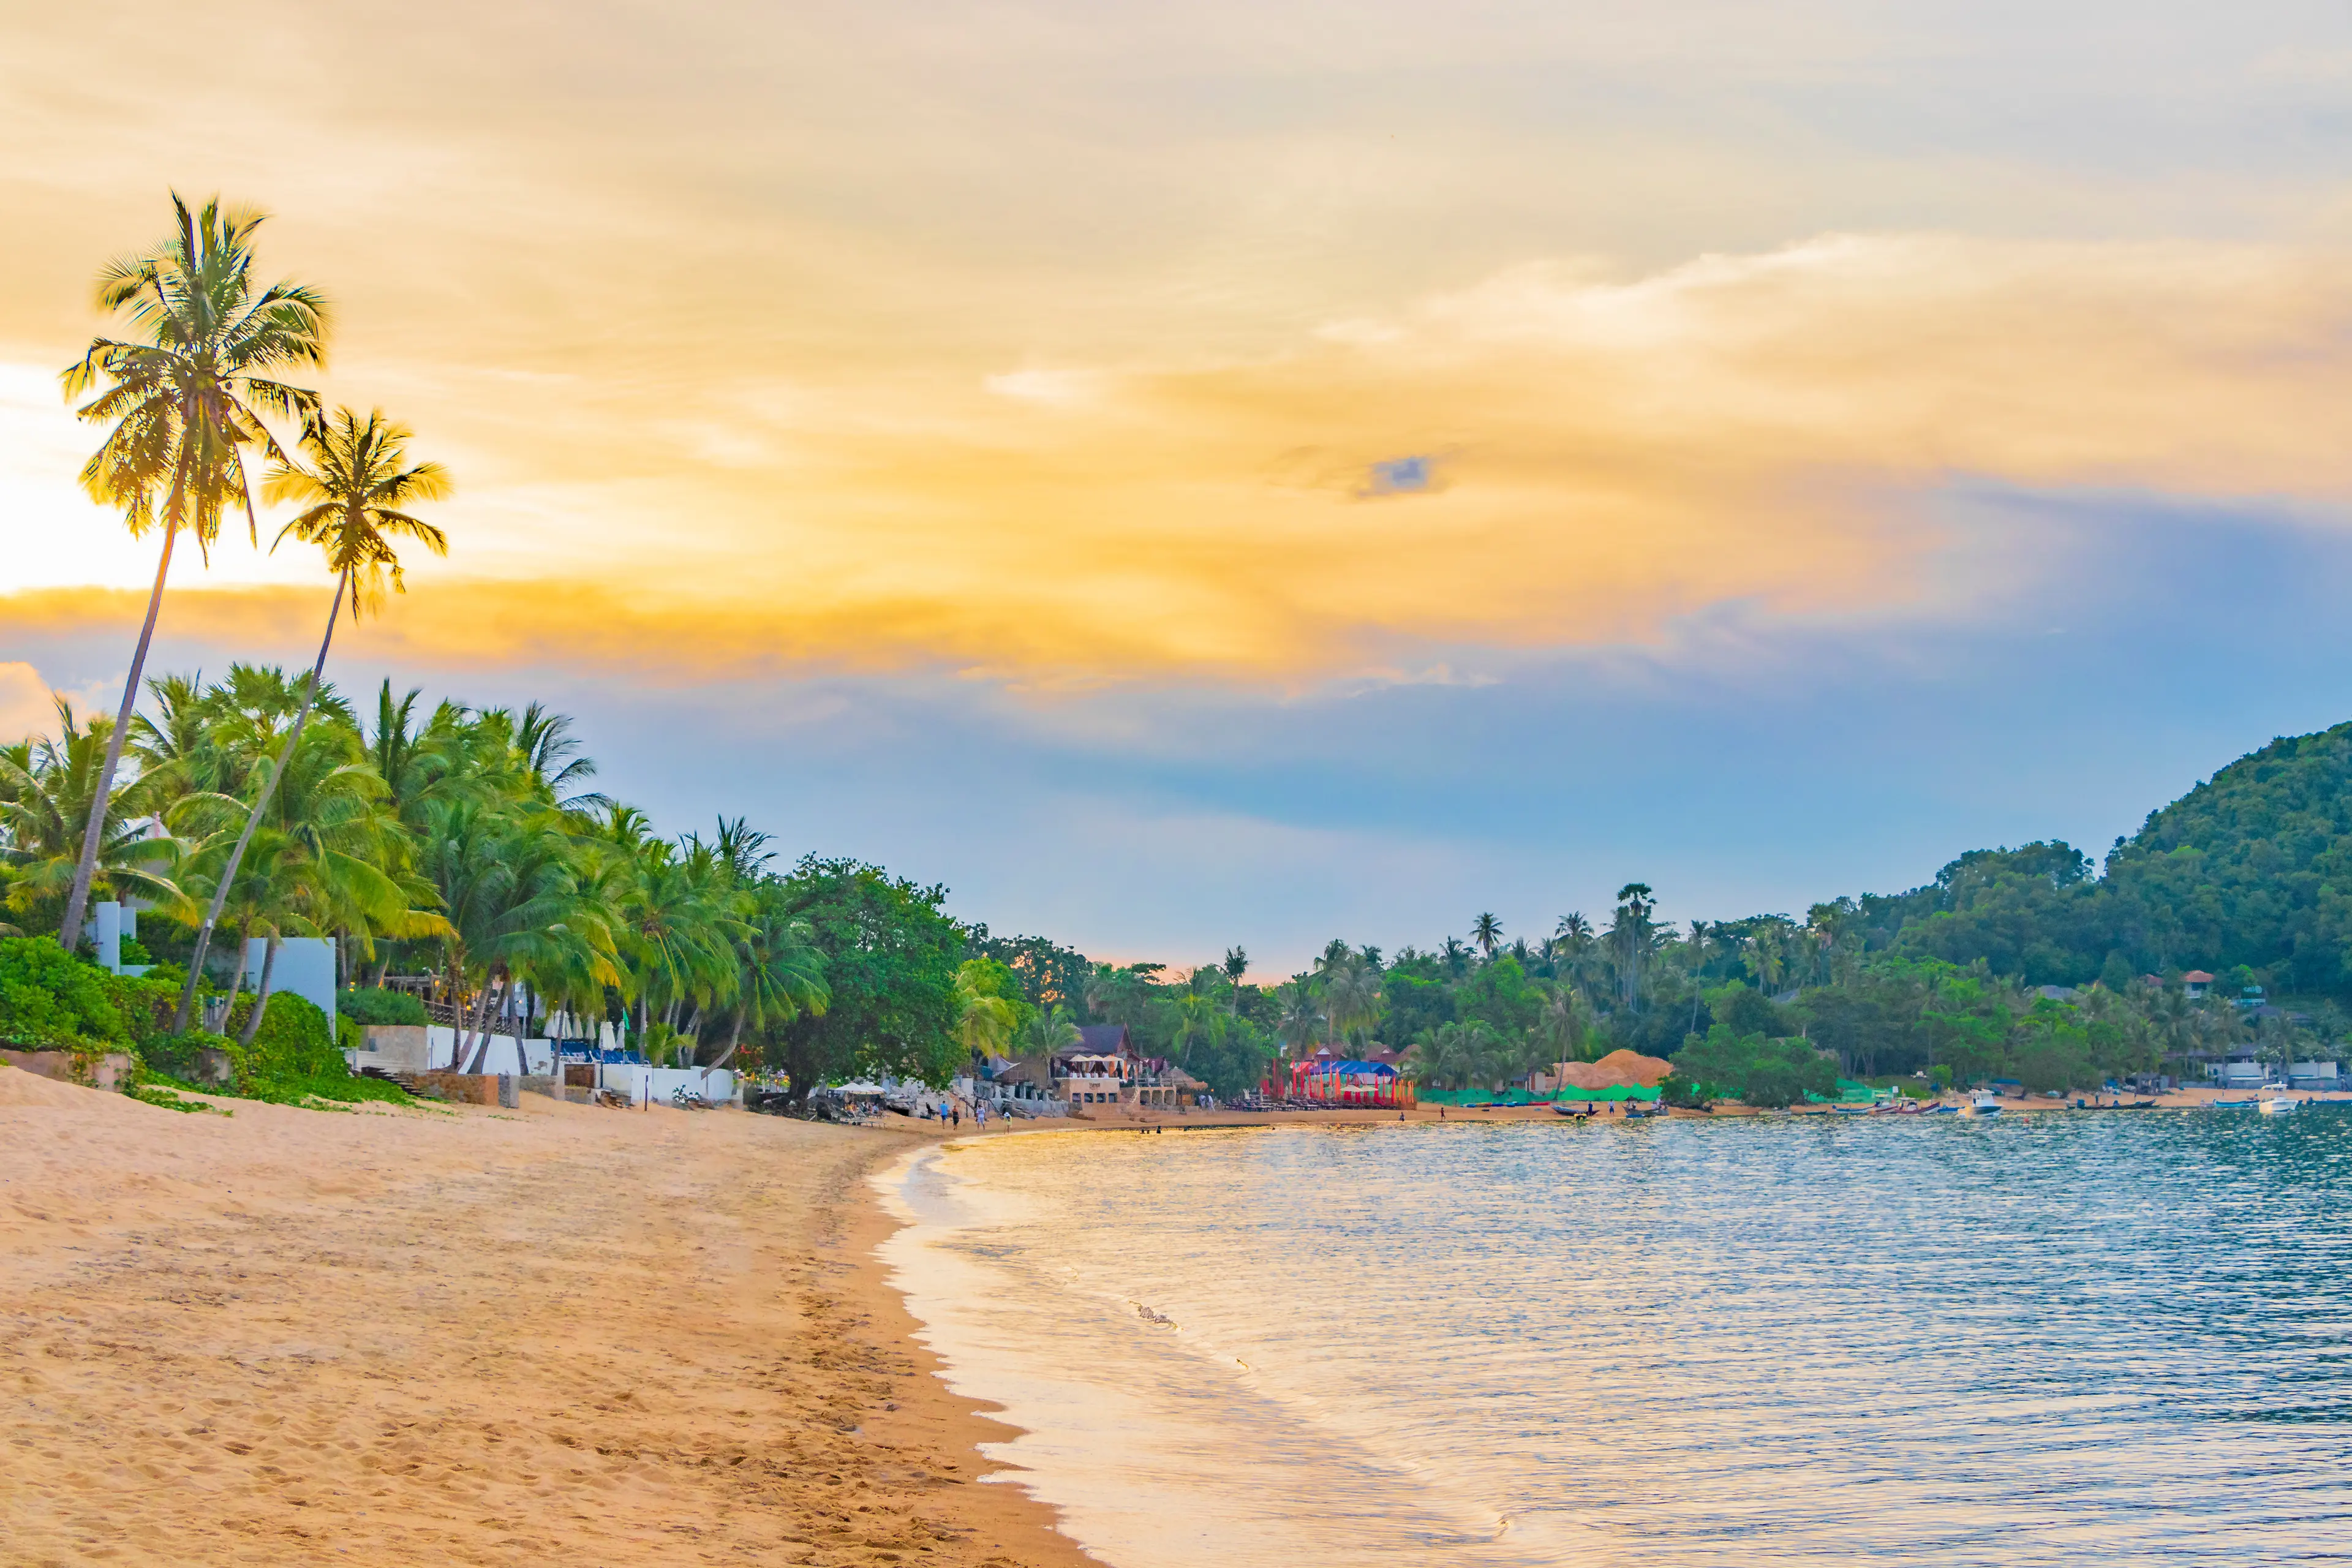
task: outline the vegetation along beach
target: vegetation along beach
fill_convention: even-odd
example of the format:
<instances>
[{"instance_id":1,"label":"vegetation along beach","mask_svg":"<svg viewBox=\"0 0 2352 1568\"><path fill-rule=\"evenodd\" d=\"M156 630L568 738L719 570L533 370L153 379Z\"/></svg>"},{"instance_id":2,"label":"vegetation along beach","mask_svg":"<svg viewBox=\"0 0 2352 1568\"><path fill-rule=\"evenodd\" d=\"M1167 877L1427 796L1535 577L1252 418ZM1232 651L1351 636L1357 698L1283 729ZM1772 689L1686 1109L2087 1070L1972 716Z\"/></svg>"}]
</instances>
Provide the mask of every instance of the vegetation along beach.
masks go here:
<instances>
[{"instance_id":1,"label":"vegetation along beach","mask_svg":"<svg viewBox=\"0 0 2352 1568\"><path fill-rule=\"evenodd\" d=\"M2352 401L2352 288L2338 112L2352 21L2302 6L1844 5L1080 5L328 9L12 6L0 72L0 1568L940 1563L945 1568L1819 1568L2319 1562L2352 1539L2352 475L2331 412Z\"/></svg>"}]
</instances>

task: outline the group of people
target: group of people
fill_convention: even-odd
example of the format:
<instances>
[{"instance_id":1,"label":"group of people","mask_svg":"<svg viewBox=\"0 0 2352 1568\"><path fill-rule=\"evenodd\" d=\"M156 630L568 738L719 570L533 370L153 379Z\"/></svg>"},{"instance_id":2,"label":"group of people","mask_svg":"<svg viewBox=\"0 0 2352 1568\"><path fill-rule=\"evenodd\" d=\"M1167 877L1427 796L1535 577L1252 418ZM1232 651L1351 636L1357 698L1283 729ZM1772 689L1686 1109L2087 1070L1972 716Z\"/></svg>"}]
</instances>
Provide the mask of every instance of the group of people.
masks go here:
<instances>
[{"instance_id":1,"label":"group of people","mask_svg":"<svg viewBox=\"0 0 2352 1568\"><path fill-rule=\"evenodd\" d=\"M919 1103L919 1114L924 1119L931 1119L935 1114L938 1120L949 1122L953 1129L960 1130L962 1115L962 1106L951 1097L942 1096L935 1113L929 1102ZM985 1102L976 1102L972 1109L976 1127L984 1131L988 1119L988 1110Z\"/></svg>"}]
</instances>

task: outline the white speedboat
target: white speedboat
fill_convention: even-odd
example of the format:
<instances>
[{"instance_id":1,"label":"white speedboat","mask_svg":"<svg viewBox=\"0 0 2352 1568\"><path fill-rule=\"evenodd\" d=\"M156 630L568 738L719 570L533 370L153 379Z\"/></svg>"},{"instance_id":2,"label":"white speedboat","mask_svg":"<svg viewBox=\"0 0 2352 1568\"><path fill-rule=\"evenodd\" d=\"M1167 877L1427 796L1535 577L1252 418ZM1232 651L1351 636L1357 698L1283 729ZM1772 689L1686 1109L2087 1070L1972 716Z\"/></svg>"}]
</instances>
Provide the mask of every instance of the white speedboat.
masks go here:
<instances>
[{"instance_id":1,"label":"white speedboat","mask_svg":"<svg viewBox=\"0 0 2352 1568\"><path fill-rule=\"evenodd\" d=\"M2262 1100L2259 1103L2259 1111L2264 1115L2279 1115L2291 1113L2299 1108L2299 1102L2284 1097L2274 1097Z\"/></svg>"},{"instance_id":2,"label":"white speedboat","mask_svg":"<svg viewBox=\"0 0 2352 1568\"><path fill-rule=\"evenodd\" d=\"M1980 1091L1972 1096L1969 1105L1970 1114L1980 1116L1997 1115L2002 1110L1999 1098L1991 1093Z\"/></svg>"}]
</instances>

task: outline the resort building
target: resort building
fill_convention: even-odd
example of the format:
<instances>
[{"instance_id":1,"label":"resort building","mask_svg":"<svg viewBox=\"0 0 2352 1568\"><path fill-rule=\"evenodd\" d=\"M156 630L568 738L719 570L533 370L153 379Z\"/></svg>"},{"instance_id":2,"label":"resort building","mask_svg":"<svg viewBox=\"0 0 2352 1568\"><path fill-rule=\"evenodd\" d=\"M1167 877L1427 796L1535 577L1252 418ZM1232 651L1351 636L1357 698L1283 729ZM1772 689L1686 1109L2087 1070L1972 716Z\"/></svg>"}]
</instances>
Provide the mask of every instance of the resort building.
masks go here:
<instances>
[{"instance_id":1,"label":"resort building","mask_svg":"<svg viewBox=\"0 0 2352 1568\"><path fill-rule=\"evenodd\" d=\"M2212 973L2200 970L2191 970L2183 976L2184 985L2187 996L2192 1000L2203 999L2216 978Z\"/></svg>"}]
</instances>

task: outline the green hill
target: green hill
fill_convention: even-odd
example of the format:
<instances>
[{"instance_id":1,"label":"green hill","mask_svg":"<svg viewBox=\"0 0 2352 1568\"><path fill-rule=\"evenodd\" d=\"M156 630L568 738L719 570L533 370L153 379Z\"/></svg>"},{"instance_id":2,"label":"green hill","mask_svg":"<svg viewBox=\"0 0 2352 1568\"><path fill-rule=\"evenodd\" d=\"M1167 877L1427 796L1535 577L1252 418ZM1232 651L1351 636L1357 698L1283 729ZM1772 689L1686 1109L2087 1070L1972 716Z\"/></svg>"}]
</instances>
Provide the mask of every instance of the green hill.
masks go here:
<instances>
[{"instance_id":1,"label":"green hill","mask_svg":"<svg viewBox=\"0 0 2352 1568\"><path fill-rule=\"evenodd\" d=\"M2273 989L2305 994L2352 994L2352 722L2313 735L2281 739L2230 765L2173 804L2152 814L2137 836L2116 843L2100 876L2082 853L2059 841L1972 852L1947 866L1933 885L1891 898L1865 897L1853 905L1874 947L1966 964L1981 958L1997 973L2023 976L2029 983L2079 984L2103 977L2115 985L2137 973L2201 968L2223 974L2242 966Z\"/></svg>"}]
</instances>

